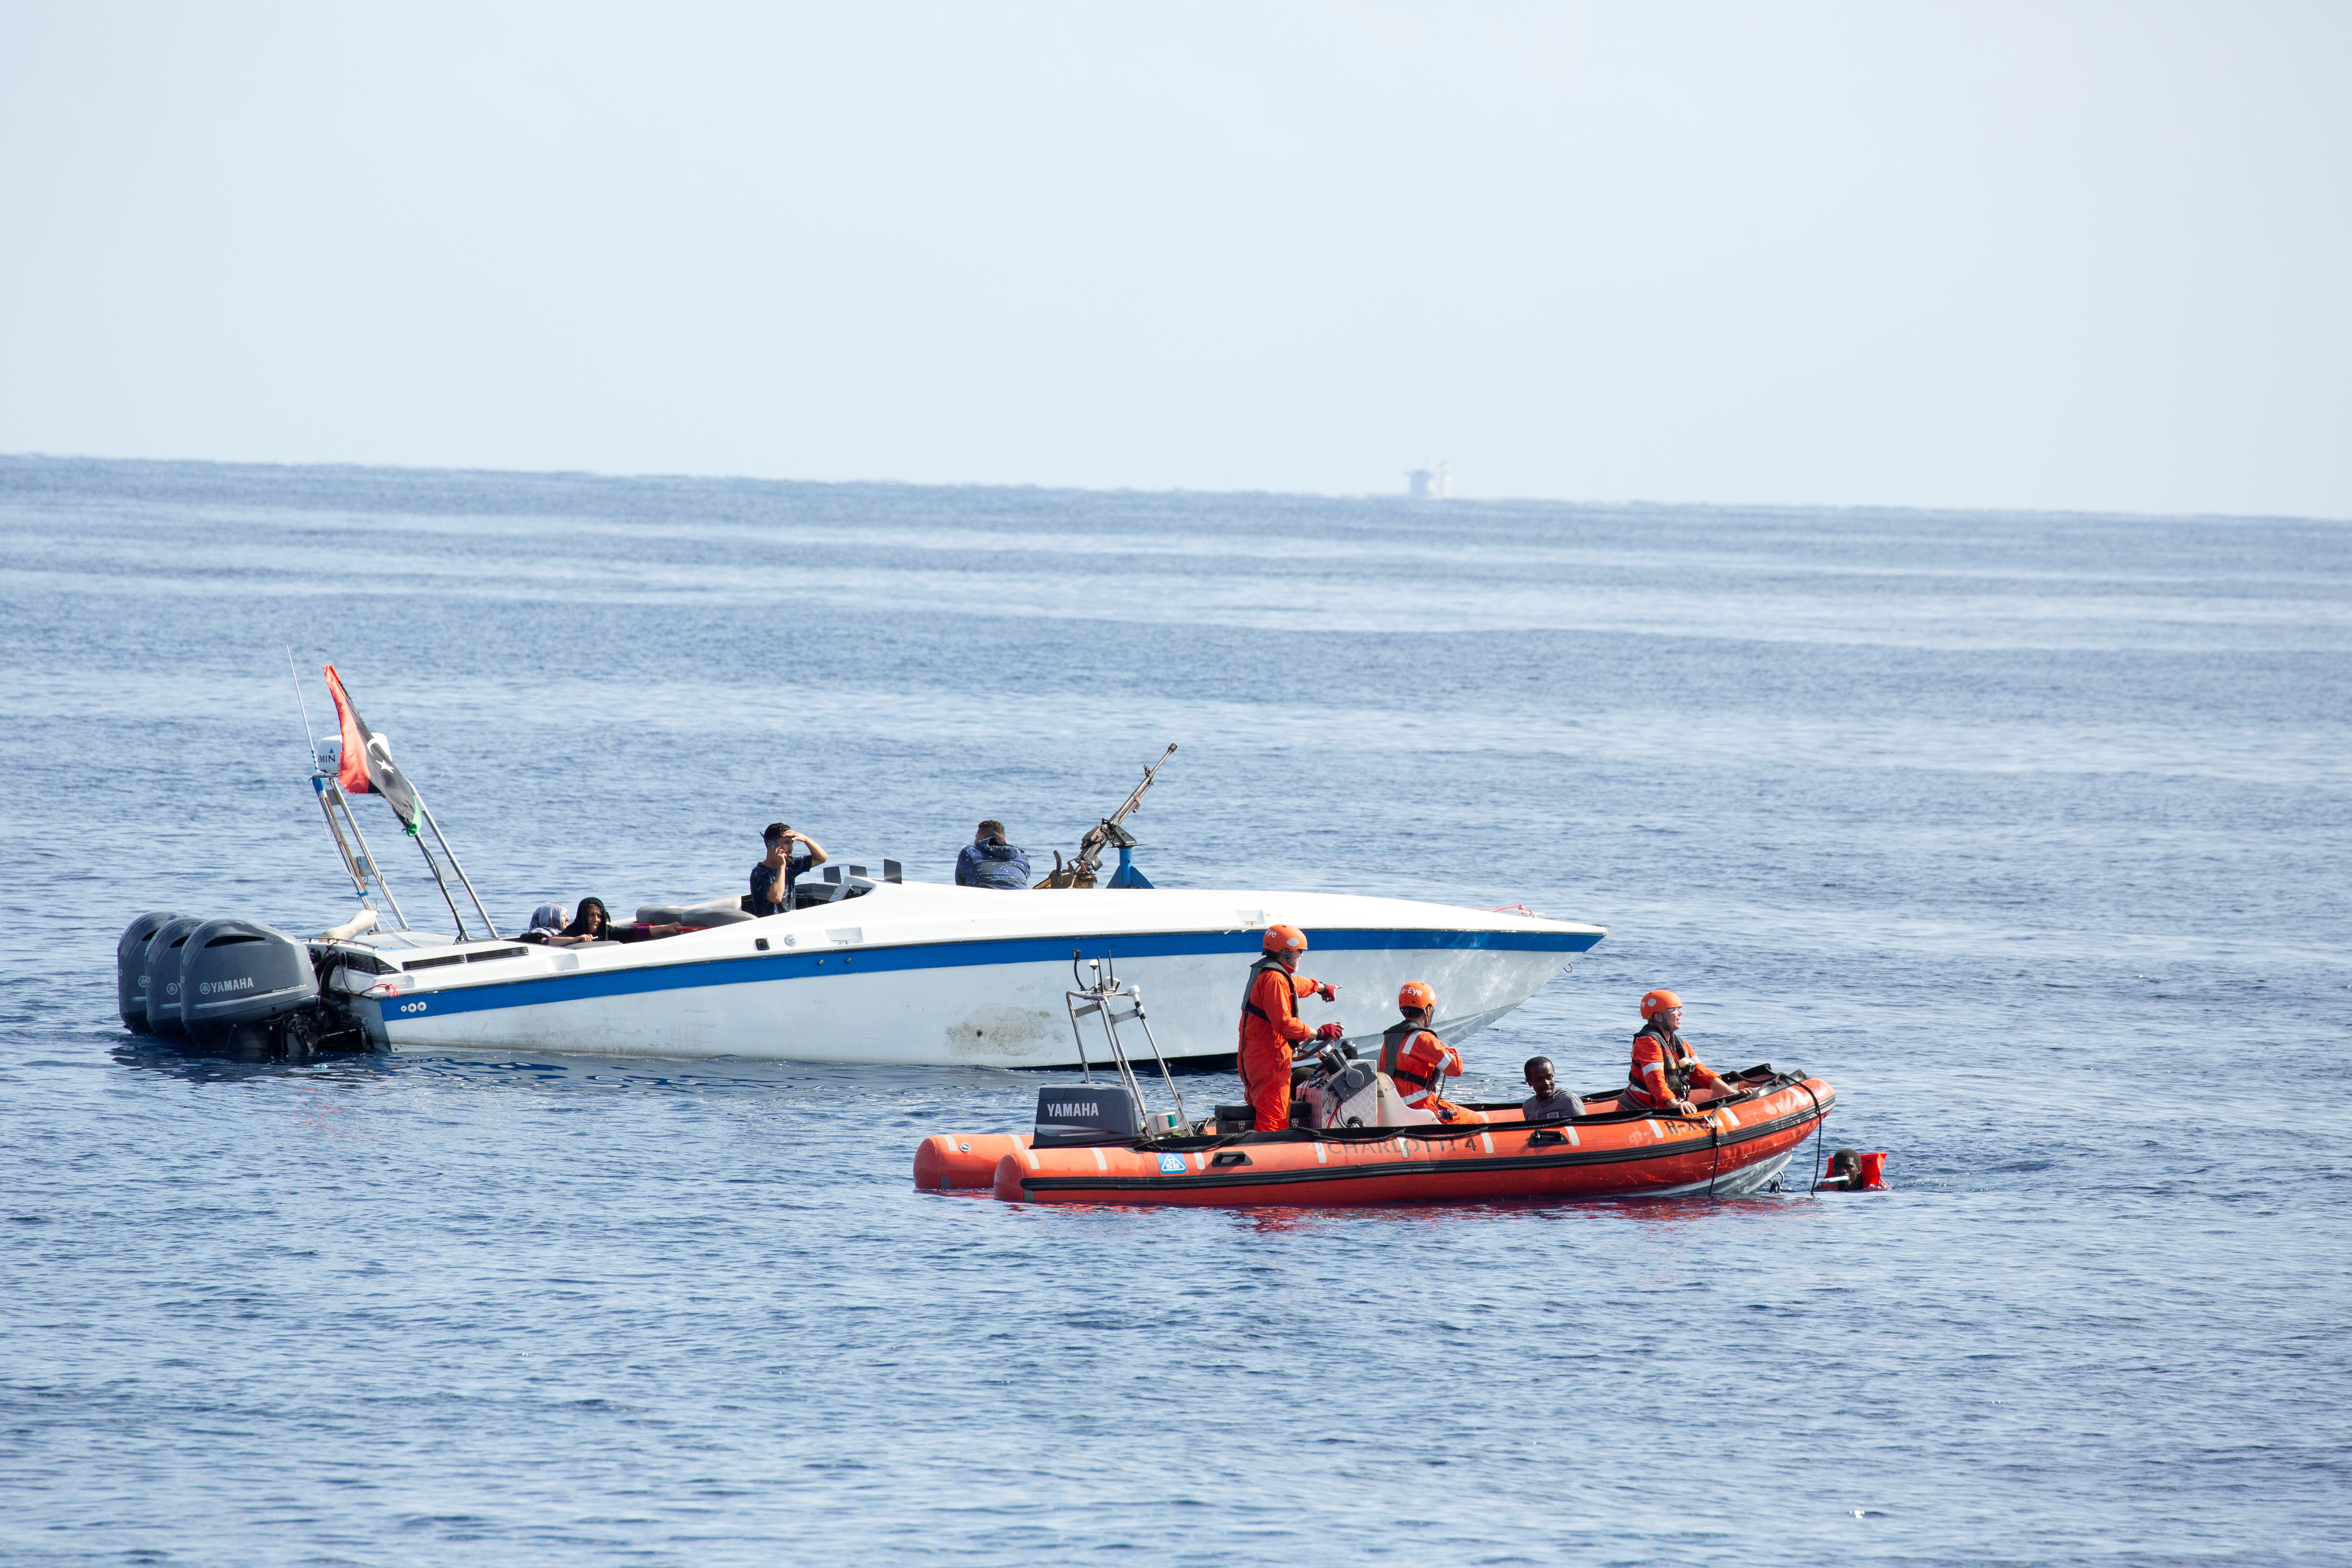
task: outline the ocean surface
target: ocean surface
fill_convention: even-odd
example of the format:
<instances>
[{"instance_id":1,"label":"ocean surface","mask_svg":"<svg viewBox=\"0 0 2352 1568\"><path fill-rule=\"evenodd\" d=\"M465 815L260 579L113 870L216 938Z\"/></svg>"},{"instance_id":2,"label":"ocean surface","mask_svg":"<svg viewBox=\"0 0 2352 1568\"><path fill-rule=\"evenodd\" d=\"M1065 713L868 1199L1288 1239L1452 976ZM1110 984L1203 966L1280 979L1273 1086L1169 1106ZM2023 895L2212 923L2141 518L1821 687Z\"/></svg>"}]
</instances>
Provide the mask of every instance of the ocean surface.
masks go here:
<instances>
[{"instance_id":1,"label":"ocean surface","mask_svg":"<svg viewBox=\"0 0 2352 1568\"><path fill-rule=\"evenodd\" d=\"M1058 492L0 458L0 1563L2273 1563L2352 1560L2352 526L2325 522ZM1617 1081L1644 988L1678 989L1702 1056L1809 1068L1840 1090L1829 1142L1890 1152L1888 1194L1541 1206L1204 1212L1049 1211L910 1189L922 1135L1024 1125L1037 1079L1010 1072L396 1054L273 1066L135 1042L114 1018L112 942L134 912L165 907L318 931L352 909L310 792L289 647L319 724L330 658L422 788L501 921L594 892L614 906L735 890L778 816L850 859L940 879L982 816L1049 863L1171 740L1181 745L1138 820L1139 864L1161 884L1368 890L1598 921L1609 939L1465 1051L1492 1096L1538 1050L1585 1089ZM430 885L386 853L414 917Z\"/></svg>"}]
</instances>

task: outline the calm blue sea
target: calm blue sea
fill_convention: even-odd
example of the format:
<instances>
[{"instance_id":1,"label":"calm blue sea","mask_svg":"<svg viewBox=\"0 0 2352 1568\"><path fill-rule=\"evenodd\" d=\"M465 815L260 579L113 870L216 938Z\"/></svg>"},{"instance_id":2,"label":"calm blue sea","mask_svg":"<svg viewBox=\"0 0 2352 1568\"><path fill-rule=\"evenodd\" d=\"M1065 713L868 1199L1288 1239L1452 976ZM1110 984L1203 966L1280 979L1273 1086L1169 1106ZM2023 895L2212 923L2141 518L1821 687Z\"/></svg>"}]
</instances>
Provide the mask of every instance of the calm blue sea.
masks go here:
<instances>
[{"instance_id":1,"label":"calm blue sea","mask_svg":"<svg viewBox=\"0 0 2352 1568\"><path fill-rule=\"evenodd\" d=\"M2352 1558L2352 527L2342 523L965 489L0 458L0 1561L11 1564L1033 1563L2324 1563ZM1363 890L1600 921L1610 939L1466 1052L1496 1095L1541 1050L1584 1089L1616 1080L1643 989L1674 986L1710 1060L1805 1066L1840 1089L1831 1142L1891 1152L1886 1195L1440 1210L1054 1213L909 1189L920 1136L1023 1124L1037 1081L1015 1074L404 1054L289 1068L134 1044L113 1018L112 942L133 912L165 907L319 930L352 909L308 788L289 644L319 721L328 658L425 791L498 915L594 892L615 907L733 889L778 816L848 858L940 879L983 815L1049 861L1171 740L1181 747L1137 823L1160 882Z\"/></svg>"}]
</instances>

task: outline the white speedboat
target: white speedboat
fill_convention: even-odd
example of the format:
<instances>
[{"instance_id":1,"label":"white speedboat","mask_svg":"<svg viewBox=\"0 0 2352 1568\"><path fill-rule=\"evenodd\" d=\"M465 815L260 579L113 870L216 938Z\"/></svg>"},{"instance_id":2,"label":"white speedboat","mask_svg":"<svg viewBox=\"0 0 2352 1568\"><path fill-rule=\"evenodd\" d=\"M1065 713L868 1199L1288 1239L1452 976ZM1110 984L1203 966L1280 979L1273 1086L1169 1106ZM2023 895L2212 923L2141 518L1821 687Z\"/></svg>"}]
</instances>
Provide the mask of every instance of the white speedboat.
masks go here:
<instances>
[{"instance_id":1,"label":"white speedboat","mask_svg":"<svg viewBox=\"0 0 2352 1568\"><path fill-rule=\"evenodd\" d=\"M637 911L642 923L689 928L668 937L572 945L502 938L414 784L393 764L387 742L361 722L332 666L327 668L339 735L320 747L310 784L361 910L349 924L305 942L247 920L205 921L158 911L135 919L118 942L119 1009L132 1031L301 1052L332 1042L401 1047L932 1066L1061 1068L1083 1060L1067 993L1097 979L1086 961L1106 960L1142 994L1159 1046L1171 1060L1213 1061L1234 1054L1244 980L1270 921L1295 924L1309 935L1308 973L1340 988L1338 1003L1305 1003L1307 1022L1340 1021L1358 1043L1378 1039L1403 982L1426 982L1438 996L1437 1032L1457 1041L1507 1014L1603 937L1602 928L1543 919L1520 909L1480 911L1403 900L1334 894L1155 889L1132 865L1123 820L1138 807L1160 764L1039 888L1002 890L905 882L890 860L878 879L835 864L797 882L789 911L755 919L735 896ZM418 850L457 933L454 939L413 929L368 845L350 796L382 795ZM1107 888L1092 886L1096 861L1115 847L1120 861ZM470 932L460 889L484 935Z\"/></svg>"},{"instance_id":2,"label":"white speedboat","mask_svg":"<svg viewBox=\"0 0 2352 1568\"><path fill-rule=\"evenodd\" d=\"M1004 891L852 878L807 908L643 942L560 948L497 940L417 947L414 932L314 944L331 993L349 997L371 1042L385 1047L933 1066L1076 1067L1080 1053L1064 1002L1084 960L1107 958L1142 992L1160 1046L1171 1059L1201 1062L1234 1054L1244 984L1269 921L1300 926L1312 944L1302 971L1339 987L1337 1003L1304 1003L1306 1022L1341 1021L1360 1047L1394 1021L1398 986L1420 979L1437 992L1440 1035L1455 1042L1507 1014L1606 934L1595 926L1393 899L1333 894L1156 889ZM730 899L667 912L709 918L730 912Z\"/></svg>"}]
</instances>

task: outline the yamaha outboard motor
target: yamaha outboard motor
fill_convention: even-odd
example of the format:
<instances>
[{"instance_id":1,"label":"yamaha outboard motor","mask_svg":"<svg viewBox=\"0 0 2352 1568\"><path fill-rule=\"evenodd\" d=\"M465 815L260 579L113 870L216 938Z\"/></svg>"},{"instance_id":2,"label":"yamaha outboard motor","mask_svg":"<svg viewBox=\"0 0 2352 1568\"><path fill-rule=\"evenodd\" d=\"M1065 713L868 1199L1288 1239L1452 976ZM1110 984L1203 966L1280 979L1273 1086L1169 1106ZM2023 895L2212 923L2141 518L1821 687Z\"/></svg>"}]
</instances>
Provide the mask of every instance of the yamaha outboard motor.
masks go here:
<instances>
[{"instance_id":1,"label":"yamaha outboard motor","mask_svg":"<svg viewBox=\"0 0 2352 1568\"><path fill-rule=\"evenodd\" d=\"M146 1000L148 1032L171 1039L186 1037L181 1005L180 973L183 948L187 938L204 922L196 917L175 917L158 929L146 943L146 958L142 991Z\"/></svg>"},{"instance_id":2,"label":"yamaha outboard motor","mask_svg":"<svg viewBox=\"0 0 2352 1568\"><path fill-rule=\"evenodd\" d=\"M1134 1096L1124 1086L1095 1086L1052 1088L1039 1089L1033 1143L1035 1147L1111 1142L1136 1138L1142 1132L1142 1118Z\"/></svg>"},{"instance_id":3,"label":"yamaha outboard motor","mask_svg":"<svg viewBox=\"0 0 2352 1568\"><path fill-rule=\"evenodd\" d=\"M118 942L118 1011L125 1026L134 1034L150 1034L146 995L148 943L160 929L176 917L168 912L151 912L138 917L125 930Z\"/></svg>"},{"instance_id":4,"label":"yamaha outboard motor","mask_svg":"<svg viewBox=\"0 0 2352 1568\"><path fill-rule=\"evenodd\" d=\"M179 992L183 1016L188 1037L199 1046L217 1047L244 1032L244 1039L257 1045L284 1044L290 1025L298 1031L310 1017L320 994L309 946L257 922L226 919L208 922L194 930L182 949ZM307 1034L298 1044L310 1044Z\"/></svg>"}]
</instances>

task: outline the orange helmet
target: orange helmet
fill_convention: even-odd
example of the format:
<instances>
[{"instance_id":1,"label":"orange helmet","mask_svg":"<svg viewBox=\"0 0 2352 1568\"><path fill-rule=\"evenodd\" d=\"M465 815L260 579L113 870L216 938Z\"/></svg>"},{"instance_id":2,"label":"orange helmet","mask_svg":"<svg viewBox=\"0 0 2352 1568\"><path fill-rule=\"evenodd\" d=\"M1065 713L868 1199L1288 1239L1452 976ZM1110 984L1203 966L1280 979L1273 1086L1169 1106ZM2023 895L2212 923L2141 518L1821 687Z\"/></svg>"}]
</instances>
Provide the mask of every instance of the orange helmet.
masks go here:
<instances>
[{"instance_id":1,"label":"orange helmet","mask_svg":"<svg viewBox=\"0 0 2352 1568\"><path fill-rule=\"evenodd\" d=\"M1678 995L1670 990L1655 989L1645 994L1641 999L1640 1011L1645 1021L1653 1019L1658 1013L1669 1009L1679 1009L1684 1005Z\"/></svg>"},{"instance_id":2,"label":"orange helmet","mask_svg":"<svg viewBox=\"0 0 2352 1568\"><path fill-rule=\"evenodd\" d=\"M1398 1005L1401 1010L1433 1010L1434 997L1432 988L1423 982L1406 983L1398 993Z\"/></svg>"},{"instance_id":3,"label":"orange helmet","mask_svg":"<svg viewBox=\"0 0 2352 1568\"><path fill-rule=\"evenodd\" d=\"M1286 923L1275 923L1266 928L1263 940L1263 951L1268 953L1302 952L1307 951L1308 943L1305 933L1296 927Z\"/></svg>"}]
</instances>

